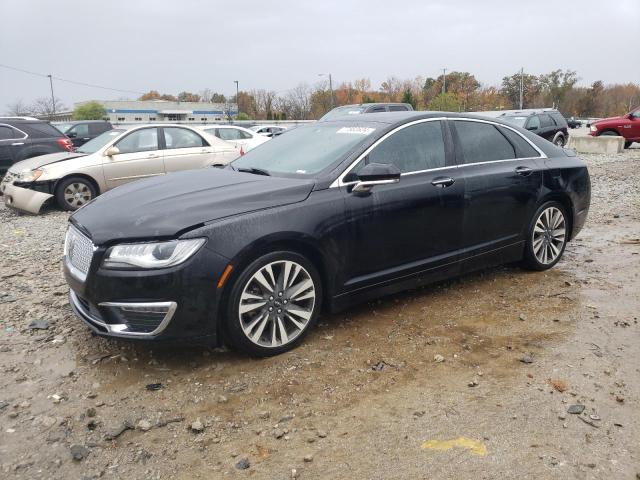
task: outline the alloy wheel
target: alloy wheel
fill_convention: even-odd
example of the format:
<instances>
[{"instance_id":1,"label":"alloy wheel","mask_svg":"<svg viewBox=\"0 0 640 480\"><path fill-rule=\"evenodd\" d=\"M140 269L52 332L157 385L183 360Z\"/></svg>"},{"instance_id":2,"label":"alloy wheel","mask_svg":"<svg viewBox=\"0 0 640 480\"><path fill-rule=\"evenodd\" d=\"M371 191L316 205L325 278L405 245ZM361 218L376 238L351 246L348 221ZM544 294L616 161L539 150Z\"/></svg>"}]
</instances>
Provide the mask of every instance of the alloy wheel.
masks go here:
<instances>
[{"instance_id":1,"label":"alloy wheel","mask_svg":"<svg viewBox=\"0 0 640 480\"><path fill-rule=\"evenodd\" d=\"M533 231L532 245L534 255L539 262L544 265L548 265L554 262L562 252L566 237L566 223L563 212L555 206L551 206L542 211L536 221Z\"/></svg>"},{"instance_id":2,"label":"alloy wheel","mask_svg":"<svg viewBox=\"0 0 640 480\"><path fill-rule=\"evenodd\" d=\"M241 293L238 309L240 325L246 337L256 345L269 348L280 347L294 341L306 328L313 314L316 301L316 287L312 278L307 270L299 264L289 259L270 263L260 268L246 283Z\"/></svg>"},{"instance_id":3,"label":"alloy wheel","mask_svg":"<svg viewBox=\"0 0 640 480\"><path fill-rule=\"evenodd\" d=\"M92 193L90 187L84 183L78 182L73 182L66 186L64 190L64 197L65 201L68 205L74 209L76 209L90 201L92 197Z\"/></svg>"}]
</instances>

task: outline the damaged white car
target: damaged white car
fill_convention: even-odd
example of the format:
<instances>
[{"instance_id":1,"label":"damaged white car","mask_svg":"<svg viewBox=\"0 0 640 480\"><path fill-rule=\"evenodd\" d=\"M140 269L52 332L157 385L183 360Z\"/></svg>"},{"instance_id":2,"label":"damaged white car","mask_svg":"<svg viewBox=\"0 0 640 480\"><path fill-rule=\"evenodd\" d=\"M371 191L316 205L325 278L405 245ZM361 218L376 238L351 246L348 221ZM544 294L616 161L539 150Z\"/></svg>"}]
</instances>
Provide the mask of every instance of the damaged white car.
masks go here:
<instances>
[{"instance_id":1,"label":"damaged white car","mask_svg":"<svg viewBox=\"0 0 640 480\"><path fill-rule=\"evenodd\" d=\"M0 190L8 207L27 212L37 214L47 200L54 200L63 210L76 210L103 192L133 180L160 175L176 171L187 170L226 164L238 157L240 152L238 147L194 128L178 125L136 125L136 126L117 128L104 133L83 145L74 152L57 153L39 156L16 163L9 170L0 184Z\"/></svg>"}]
</instances>

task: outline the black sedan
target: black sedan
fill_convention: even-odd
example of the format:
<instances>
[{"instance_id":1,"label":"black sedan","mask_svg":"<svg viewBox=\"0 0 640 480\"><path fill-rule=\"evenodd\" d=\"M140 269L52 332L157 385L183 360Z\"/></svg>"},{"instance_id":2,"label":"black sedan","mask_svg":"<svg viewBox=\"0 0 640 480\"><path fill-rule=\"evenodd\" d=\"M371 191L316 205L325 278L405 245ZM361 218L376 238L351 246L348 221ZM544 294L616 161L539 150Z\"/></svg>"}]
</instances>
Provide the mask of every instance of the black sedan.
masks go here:
<instances>
[{"instance_id":1,"label":"black sedan","mask_svg":"<svg viewBox=\"0 0 640 480\"><path fill-rule=\"evenodd\" d=\"M351 304L494 265L515 261L532 270L546 270L559 262L566 245L584 226L590 202L590 182L586 164L572 153L518 127L470 115L447 113L401 112L338 119L300 127L255 149L226 167L177 173L124 185L100 196L73 214L65 243L64 269L74 312L99 335L154 340L195 340L215 344L225 342L252 355L266 356L283 352L297 345L314 325L321 310L336 311Z\"/></svg>"}]
</instances>

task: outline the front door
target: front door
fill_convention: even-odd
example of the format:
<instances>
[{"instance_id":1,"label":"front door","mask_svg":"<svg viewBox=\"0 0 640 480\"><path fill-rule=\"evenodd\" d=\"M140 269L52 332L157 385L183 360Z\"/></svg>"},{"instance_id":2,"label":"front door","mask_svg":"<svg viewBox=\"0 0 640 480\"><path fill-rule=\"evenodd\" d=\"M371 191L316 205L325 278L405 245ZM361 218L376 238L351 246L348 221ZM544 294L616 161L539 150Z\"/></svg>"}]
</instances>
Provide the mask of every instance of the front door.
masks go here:
<instances>
[{"instance_id":1,"label":"front door","mask_svg":"<svg viewBox=\"0 0 640 480\"><path fill-rule=\"evenodd\" d=\"M463 235L464 257L469 257L501 248L520 242L536 207L542 185L542 171L544 167L538 151L519 134L512 129L487 122L471 120L456 120L451 122L455 127L458 159L460 174L464 179L465 188L464 197L465 205L463 227Z\"/></svg>"},{"instance_id":2,"label":"front door","mask_svg":"<svg viewBox=\"0 0 640 480\"><path fill-rule=\"evenodd\" d=\"M65 133L71 140L75 148L82 145L91 139L89 128L89 124L78 124L74 126Z\"/></svg>"},{"instance_id":3,"label":"front door","mask_svg":"<svg viewBox=\"0 0 640 480\"><path fill-rule=\"evenodd\" d=\"M13 153L15 148L12 144L21 142L19 140L15 139L17 132L9 126L0 125L0 179L13 163Z\"/></svg>"},{"instance_id":4,"label":"front door","mask_svg":"<svg viewBox=\"0 0 640 480\"><path fill-rule=\"evenodd\" d=\"M352 180L358 169L368 163L392 163L402 171L401 180L397 184L375 186L369 193L363 194L351 191L353 184L344 187L346 219L349 229L350 247L344 258L348 265L348 277L344 286L346 291L383 283L404 276L430 271L454 262L461 238L464 183L458 177L450 149L446 147L445 140L448 136L445 124L438 120L427 120L401 127L373 148L344 180Z\"/></svg>"},{"instance_id":5,"label":"front door","mask_svg":"<svg viewBox=\"0 0 640 480\"><path fill-rule=\"evenodd\" d=\"M204 138L192 130L180 127L162 127L164 147L164 168L167 173L176 171L203 168L214 163L215 155L214 150L204 139Z\"/></svg>"},{"instance_id":6,"label":"front door","mask_svg":"<svg viewBox=\"0 0 640 480\"><path fill-rule=\"evenodd\" d=\"M109 189L137 179L165 174L162 151L159 146L158 135L158 127L146 127L131 132L113 145L119 149L119 154L110 157L104 156L103 167L106 183Z\"/></svg>"}]
</instances>

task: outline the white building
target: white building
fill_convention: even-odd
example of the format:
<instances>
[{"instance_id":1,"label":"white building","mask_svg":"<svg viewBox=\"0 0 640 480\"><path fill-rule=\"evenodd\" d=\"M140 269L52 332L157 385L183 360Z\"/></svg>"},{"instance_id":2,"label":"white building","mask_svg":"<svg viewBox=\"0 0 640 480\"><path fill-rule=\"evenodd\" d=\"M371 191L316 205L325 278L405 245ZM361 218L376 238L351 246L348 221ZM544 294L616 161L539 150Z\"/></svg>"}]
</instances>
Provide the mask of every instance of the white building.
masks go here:
<instances>
[{"instance_id":1,"label":"white building","mask_svg":"<svg viewBox=\"0 0 640 480\"><path fill-rule=\"evenodd\" d=\"M200 124L204 123L225 121L237 115L237 105L229 103L180 102L162 100L140 101L113 101L93 100L104 106L108 120L113 124L130 123L175 122ZM74 105L76 107L88 102L81 102Z\"/></svg>"}]
</instances>

